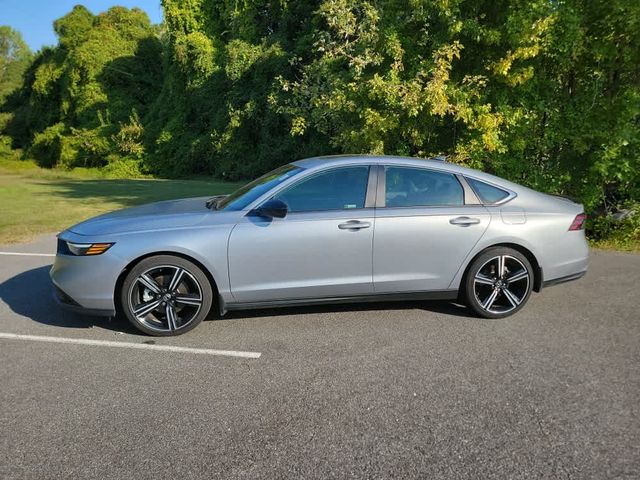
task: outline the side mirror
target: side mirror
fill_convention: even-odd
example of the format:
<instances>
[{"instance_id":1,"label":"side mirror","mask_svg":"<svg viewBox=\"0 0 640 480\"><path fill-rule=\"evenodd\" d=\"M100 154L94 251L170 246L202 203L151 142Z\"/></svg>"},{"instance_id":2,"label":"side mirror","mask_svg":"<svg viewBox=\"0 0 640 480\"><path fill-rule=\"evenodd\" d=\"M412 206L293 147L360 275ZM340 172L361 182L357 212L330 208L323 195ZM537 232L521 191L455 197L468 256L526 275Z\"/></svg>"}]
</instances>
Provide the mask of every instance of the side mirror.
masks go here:
<instances>
[{"instance_id":1,"label":"side mirror","mask_svg":"<svg viewBox=\"0 0 640 480\"><path fill-rule=\"evenodd\" d=\"M288 211L288 207L286 203L280 200L276 199L270 199L259 207L255 209L253 213L260 216L275 218L283 218L287 215Z\"/></svg>"}]
</instances>

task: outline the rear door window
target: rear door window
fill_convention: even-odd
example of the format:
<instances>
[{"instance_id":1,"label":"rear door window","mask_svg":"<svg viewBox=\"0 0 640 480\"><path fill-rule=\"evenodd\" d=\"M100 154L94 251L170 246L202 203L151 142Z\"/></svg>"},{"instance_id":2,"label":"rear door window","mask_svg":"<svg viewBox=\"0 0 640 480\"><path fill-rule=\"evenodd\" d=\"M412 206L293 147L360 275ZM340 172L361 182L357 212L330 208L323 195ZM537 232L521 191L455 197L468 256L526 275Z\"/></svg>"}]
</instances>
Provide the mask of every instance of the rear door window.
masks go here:
<instances>
[{"instance_id":1,"label":"rear door window","mask_svg":"<svg viewBox=\"0 0 640 480\"><path fill-rule=\"evenodd\" d=\"M385 191L385 204L387 208L402 207L431 206L464 206L464 191L460 183L453 174L420 168L386 166L385 171L386 186Z\"/></svg>"}]
</instances>

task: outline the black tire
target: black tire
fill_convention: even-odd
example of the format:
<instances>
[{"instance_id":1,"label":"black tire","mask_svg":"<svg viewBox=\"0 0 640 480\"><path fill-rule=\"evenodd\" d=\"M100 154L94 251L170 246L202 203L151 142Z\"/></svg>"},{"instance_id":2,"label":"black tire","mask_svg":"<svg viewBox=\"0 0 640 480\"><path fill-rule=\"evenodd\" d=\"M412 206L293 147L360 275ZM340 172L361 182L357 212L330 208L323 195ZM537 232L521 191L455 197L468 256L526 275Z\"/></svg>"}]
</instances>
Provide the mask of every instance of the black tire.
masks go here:
<instances>
[{"instance_id":1,"label":"black tire","mask_svg":"<svg viewBox=\"0 0 640 480\"><path fill-rule=\"evenodd\" d=\"M534 282L534 273L530 263L526 257L518 251L507 247L491 247L480 254L471 264L463 281L462 290L466 305L479 316L485 318L504 318L512 315L524 307L530 297ZM501 257L503 264L503 275L499 275Z\"/></svg>"},{"instance_id":2,"label":"black tire","mask_svg":"<svg viewBox=\"0 0 640 480\"><path fill-rule=\"evenodd\" d=\"M213 301L213 290L209 280L201 268L186 259L170 255L159 255L143 259L129 271L122 285L119 295L121 311L136 329L153 336L174 336L183 334L193 329L209 314Z\"/></svg>"}]
</instances>

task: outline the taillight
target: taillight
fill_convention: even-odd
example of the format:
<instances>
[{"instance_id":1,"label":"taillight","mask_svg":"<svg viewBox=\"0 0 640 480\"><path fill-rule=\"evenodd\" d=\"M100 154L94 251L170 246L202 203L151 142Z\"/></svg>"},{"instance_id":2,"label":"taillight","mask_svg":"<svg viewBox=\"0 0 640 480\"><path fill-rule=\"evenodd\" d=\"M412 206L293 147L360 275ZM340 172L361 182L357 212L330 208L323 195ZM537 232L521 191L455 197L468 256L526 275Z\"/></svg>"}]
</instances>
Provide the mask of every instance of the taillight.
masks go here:
<instances>
[{"instance_id":1,"label":"taillight","mask_svg":"<svg viewBox=\"0 0 640 480\"><path fill-rule=\"evenodd\" d=\"M584 225L586 220L586 214L582 213L581 213L577 215L576 216L569 228L569 231L575 231L584 229Z\"/></svg>"}]
</instances>

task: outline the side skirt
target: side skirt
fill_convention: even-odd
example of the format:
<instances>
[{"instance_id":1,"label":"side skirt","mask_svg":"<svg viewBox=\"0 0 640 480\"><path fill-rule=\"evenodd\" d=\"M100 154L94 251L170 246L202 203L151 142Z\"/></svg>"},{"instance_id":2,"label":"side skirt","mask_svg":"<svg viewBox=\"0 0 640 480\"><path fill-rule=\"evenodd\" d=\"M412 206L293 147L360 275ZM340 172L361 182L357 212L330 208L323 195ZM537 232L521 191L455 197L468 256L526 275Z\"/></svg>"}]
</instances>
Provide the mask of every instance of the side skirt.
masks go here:
<instances>
[{"instance_id":1,"label":"side skirt","mask_svg":"<svg viewBox=\"0 0 640 480\"><path fill-rule=\"evenodd\" d=\"M333 304L366 303L376 302L397 301L436 300L454 300L458 298L458 290L439 290L437 291L427 291L392 293L382 293L366 295L312 298L275 300L258 302L230 303L224 304L221 300L220 305L220 314L223 315L228 311L236 310L257 309L281 307L302 306Z\"/></svg>"}]
</instances>

